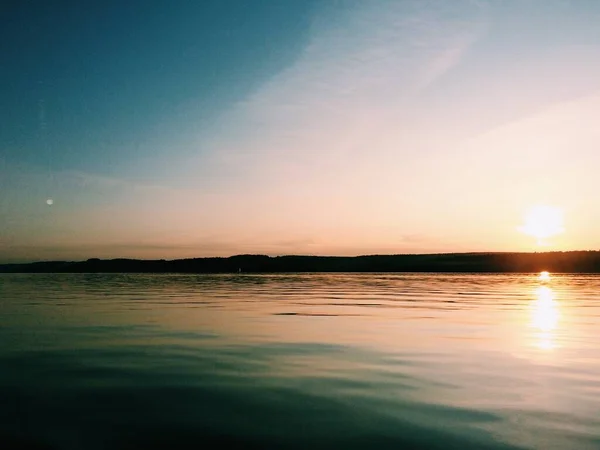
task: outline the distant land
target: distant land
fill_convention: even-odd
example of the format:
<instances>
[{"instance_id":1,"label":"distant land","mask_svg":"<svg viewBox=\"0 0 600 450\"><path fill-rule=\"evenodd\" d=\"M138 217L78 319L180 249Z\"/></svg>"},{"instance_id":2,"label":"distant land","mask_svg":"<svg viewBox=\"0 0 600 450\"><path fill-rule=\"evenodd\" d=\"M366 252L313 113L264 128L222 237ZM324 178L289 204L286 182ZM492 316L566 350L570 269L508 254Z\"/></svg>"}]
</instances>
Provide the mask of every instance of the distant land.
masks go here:
<instances>
[{"instance_id":1,"label":"distant land","mask_svg":"<svg viewBox=\"0 0 600 450\"><path fill-rule=\"evenodd\" d=\"M52 261L18 264L0 264L0 273L239 273L326 272L451 272L474 273L531 273L545 270L554 273L600 273L600 251L571 251L565 252L522 253L472 253L426 254L370 255L349 257L335 256L293 256L239 255L228 257L213 257L171 260L101 259L94 258L78 262Z\"/></svg>"}]
</instances>

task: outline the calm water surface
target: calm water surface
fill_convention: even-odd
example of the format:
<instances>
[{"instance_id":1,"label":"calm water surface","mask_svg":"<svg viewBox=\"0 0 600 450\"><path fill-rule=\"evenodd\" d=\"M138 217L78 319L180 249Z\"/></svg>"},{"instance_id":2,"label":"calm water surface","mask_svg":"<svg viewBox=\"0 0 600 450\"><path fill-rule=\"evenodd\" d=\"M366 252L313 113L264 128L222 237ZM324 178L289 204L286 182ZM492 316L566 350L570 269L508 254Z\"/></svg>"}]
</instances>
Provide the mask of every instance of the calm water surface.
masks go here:
<instances>
[{"instance_id":1,"label":"calm water surface","mask_svg":"<svg viewBox=\"0 0 600 450\"><path fill-rule=\"evenodd\" d=\"M20 274L0 276L0 448L97 449L197 448L233 446L239 448L345 448L600 449L600 276L554 276L548 284L530 275L348 274L232 275L223 276L189 275Z\"/></svg>"}]
</instances>

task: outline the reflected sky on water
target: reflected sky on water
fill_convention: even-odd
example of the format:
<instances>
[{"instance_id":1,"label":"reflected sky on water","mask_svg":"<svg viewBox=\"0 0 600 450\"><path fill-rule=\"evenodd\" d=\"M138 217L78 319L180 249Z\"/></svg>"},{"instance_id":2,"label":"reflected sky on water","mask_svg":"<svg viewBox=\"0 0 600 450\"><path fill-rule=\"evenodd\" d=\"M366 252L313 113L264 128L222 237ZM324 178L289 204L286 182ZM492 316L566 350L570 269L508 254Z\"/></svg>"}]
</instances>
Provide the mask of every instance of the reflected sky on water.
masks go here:
<instances>
[{"instance_id":1,"label":"reflected sky on water","mask_svg":"<svg viewBox=\"0 0 600 450\"><path fill-rule=\"evenodd\" d=\"M46 443L57 449L94 448L149 448L149 441L176 448L191 448L185 443L291 448L318 447L379 448L588 448L600 446L600 354L596 345L600 311L600 277L555 275L543 281L536 275L382 274L190 275L38 275L1 275L0 382L0 438Z\"/></svg>"}]
</instances>

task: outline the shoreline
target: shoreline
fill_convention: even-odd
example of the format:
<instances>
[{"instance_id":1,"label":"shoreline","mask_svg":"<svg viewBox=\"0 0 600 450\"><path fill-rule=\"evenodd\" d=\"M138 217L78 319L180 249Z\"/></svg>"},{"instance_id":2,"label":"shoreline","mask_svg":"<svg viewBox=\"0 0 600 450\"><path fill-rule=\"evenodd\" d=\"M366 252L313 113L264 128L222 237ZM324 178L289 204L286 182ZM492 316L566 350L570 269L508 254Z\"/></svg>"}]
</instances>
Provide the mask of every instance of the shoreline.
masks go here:
<instances>
[{"instance_id":1,"label":"shoreline","mask_svg":"<svg viewBox=\"0 0 600 450\"><path fill-rule=\"evenodd\" d=\"M228 257L210 257L164 260L124 259L105 259L91 258L85 261L49 261L9 264L0 264L0 273L202 273L226 273L230 274L259 273L364 273L372 272L385 273L403 272L428 273L535 273L543 271L554 273L600 274L600 251L569 251L565 252L522 253L499 252L475 253L411 254L347 256L319 256L297 255L276 256L256 255L236 255Z\"/></svg>"}]
</instances>

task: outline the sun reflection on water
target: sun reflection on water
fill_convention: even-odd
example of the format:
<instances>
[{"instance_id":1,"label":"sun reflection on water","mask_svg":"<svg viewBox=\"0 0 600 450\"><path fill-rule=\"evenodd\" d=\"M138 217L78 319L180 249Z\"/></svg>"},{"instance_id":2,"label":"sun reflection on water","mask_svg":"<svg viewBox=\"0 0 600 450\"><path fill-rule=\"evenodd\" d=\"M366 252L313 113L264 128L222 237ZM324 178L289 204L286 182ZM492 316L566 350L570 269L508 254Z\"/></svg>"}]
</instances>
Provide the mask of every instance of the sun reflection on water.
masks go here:
<instances>
[{"instance_id":1,"label":"sun reflection on water","mask_svg":"<svg viewBox=\"0 0 600 450\"><path fill-rule=\"evenodd\" d=\"M540 286L536 291L536 299L532 305L532 315L531 326L536 329L536 346L543 349L552 349L556 347L555 338L555 332L559 319L559 314L558 305L554 298L554 293L548 286Z\"/></svg>"}]
</instances>

